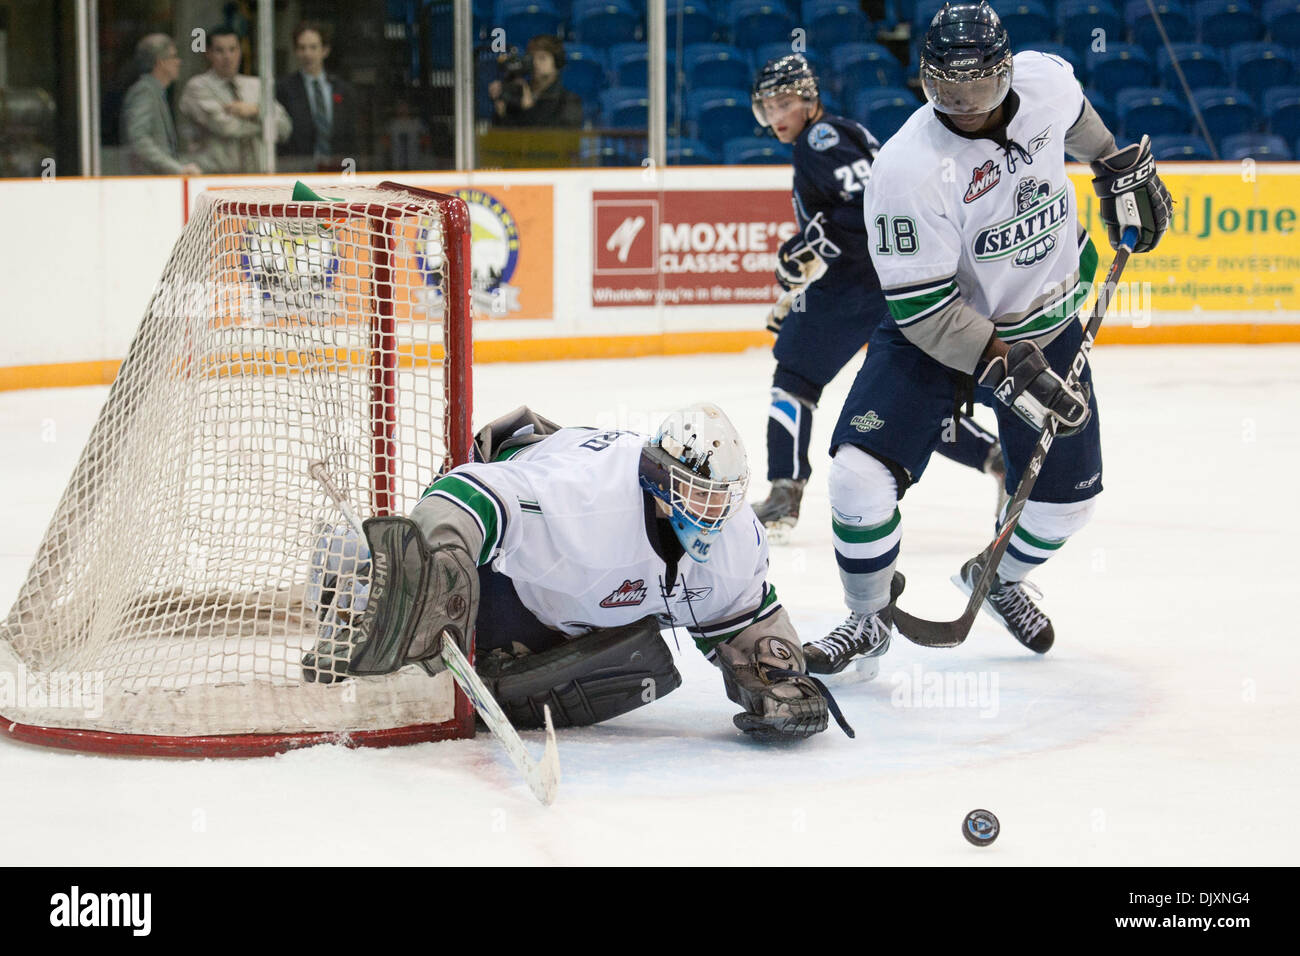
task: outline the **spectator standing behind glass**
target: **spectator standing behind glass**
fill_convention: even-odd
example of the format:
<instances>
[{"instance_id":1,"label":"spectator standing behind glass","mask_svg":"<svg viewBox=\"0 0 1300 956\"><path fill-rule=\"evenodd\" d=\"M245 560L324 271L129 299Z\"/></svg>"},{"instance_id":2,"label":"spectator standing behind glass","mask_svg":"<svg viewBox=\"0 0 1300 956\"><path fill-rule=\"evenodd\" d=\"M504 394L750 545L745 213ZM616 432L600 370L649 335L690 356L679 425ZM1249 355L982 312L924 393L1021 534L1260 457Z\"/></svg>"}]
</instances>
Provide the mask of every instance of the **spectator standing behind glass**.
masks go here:
<instances>
[{"instance_id":1,"label":"spectator standing behind glass","mask_svg":"<svg viewBox=\"0 0 1300 956\"><path fill-rule=\"evenodd\" d=\"M501 61L502 79L493 81L489 87L497 123L504 126L577 127L582 125L582 98L560 85L560 73L565 61L563 45L557 36L541 35L531 39L527 45L527 58L505 58Z\"/></svg>"},{"instance_id":2,"label":"spectator standing behind glass","mask_svg":"<svg viewBox=\"0 0 1300 956\"><path fill-rule=\"evenodd\" d=\"M182 163L179 158L177 133L166 92L179 76L181 61L175 43L166 34L154 33L142 38L135 47L135 64L140 76L127 92L122 109L122 130L128 153L129 171L134 174L166 174L199 175L202 171L195 163Z\"/></svg>"},{"instance_id":3,"label":"spectator standing behind glass","mask_svg":"<svg viewBox=\"0 0 1300 956\"><path fill-rule=\"evenodd\" d=\"M208 174L266 172L261 149L262 130L260 108L262 82L258 77L239 74L241 55L238 35L230 28L218 27L208 31L206 53L211 69L191 78L186 84L179 103L181 138L194 160ZM278 102L273 101L277 143L286 140L291 132L290 117Z\"/></svg>"},{"instance_id":4,"label":"spectator standing behind glass","mask_svg":"<svg viewBox=\"0 0 1300 956\"><path fill-rule=\"evenodd\" d=\"M358 102L354 88L339 76L325 71L324 64L331 51L329 31L323 25L304 21L293 32L294 48L299 70L276 81L276 97L288 113L292 124L292 134L279 150L286 160L285 167L305 171L338 168L334 158L356 157Z\"/></svg>"}]
</instances>

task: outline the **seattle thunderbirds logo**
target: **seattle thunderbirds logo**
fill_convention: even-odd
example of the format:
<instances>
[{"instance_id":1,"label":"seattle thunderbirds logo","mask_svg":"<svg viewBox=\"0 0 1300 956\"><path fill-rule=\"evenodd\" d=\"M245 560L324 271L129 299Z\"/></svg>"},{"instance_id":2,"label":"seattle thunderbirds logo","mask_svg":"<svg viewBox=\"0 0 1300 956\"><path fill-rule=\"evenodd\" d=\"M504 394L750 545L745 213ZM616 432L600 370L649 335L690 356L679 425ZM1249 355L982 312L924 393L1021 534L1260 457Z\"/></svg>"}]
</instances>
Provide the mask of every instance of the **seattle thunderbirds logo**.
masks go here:
<instances>
[{"instance_id":1,"label":"seattle thunderbirds logo","mask_svg":"<svg viewBox=\"0 0 1300 956\"><path fill-rule=\"evenodd\" d=\"M1012 256L1015 266L1031 266L1045 258L1056 248L1058 231L1066 221L1068 212L1068 184L1053 192L1050 183L1027 175L1018 181L1015 193L1016 215L1012 218L981 229L975 236L973 247L976 260L980 262L996 261Z\"/></svg>"}]
</instances>

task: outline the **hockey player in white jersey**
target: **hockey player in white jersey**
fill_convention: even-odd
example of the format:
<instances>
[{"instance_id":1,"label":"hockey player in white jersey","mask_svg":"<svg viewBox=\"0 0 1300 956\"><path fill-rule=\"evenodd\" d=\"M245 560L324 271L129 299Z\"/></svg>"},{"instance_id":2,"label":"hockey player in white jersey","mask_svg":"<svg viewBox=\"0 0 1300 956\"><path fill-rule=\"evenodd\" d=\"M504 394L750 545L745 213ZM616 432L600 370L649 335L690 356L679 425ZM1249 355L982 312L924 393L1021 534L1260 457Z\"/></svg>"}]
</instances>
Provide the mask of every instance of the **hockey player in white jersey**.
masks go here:
<instances>
[{"instance_id":1,"label":"hockey player in white jersey","mask_svg":"<svg viewBox=\"0 0 1300 956\"><path fill-rule=\"evenodd\" d=\"M1013 492L1049 415L1061 425L983 606L1029 649L1044 654L1054 642L1054 628L1029 592L1025 577L1086 524L1103 484L1099 426L1090 368L1084 365L1077 386L1066 386L1067 373L1080 351L1082 329L1077 317L1097 267L1097 252L1077 219L1075 195L1065 170L1065 153L1092 164L1102 217L1113 246L1128 225L1140 230L1137 254L1155 247L1168 225L1172 202L1158 177L1146 138L1122 151L1084 95L1068 62L1029 50L1013 57L1007 32L988 3L949 4L933 18L923 42L920 78L930 105L919 108L878 153L864 201L871 253L894 320L880 323L836 427L829 484L836 555L851 617L825 638L804 647L811 672L836 672L856 656L878 656L888 647L892 621L890 583L903 535L898 500L920 478L953 406L979 400L996 411L1007 470L1006 489ZM982 571L972 558L954 579L968 594Z\"/></svg>"},{"instance_id":2,"label":"hockey player in white jersey","mask_svg":"<svg viewBox=\"0 0 1300 956\"><path fill-rule=\"evenodd\" d=\"M473 631L478 671L516 726L541 727L543 705L549 705L556 726L594 724L651 702L679 686L681 679L660 629L682 627L721 672L727 695L745 709L733 719L742 730L758 737L808 737L826 728L833 705L820 683L806 675L799 639L767 578L767 538L744 497L750 471L740 437L716 405L697 404L670 415L653 438L627 431L559 427L522 408L492 424L477 436L478 462L458 467L435 480L408 517L368 520L367 544L318 545L313 596L322 616L322 637L303 661L306 676L322 682L386 672L411 663L436 662L444 628L466 644Z\"/></svg>"}]
</instances>

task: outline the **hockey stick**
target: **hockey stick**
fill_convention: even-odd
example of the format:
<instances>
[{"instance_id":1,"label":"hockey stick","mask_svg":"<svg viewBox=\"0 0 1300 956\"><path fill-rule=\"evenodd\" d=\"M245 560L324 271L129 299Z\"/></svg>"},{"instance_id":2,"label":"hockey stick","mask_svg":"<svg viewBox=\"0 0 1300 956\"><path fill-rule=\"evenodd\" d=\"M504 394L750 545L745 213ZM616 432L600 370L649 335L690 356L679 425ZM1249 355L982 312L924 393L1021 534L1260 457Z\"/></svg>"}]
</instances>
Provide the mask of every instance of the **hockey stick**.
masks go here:
<instances>
[{"instance_id":1,"label":"hockey stick","mask_svg":"<svg viewBox=\"0 0 1300 956\"><path fill-rule=\"evenodd\" d=\"M549 707L543 704L546 739L544 754L540 762L533 759L513 726L454 640L444 631L442 635L441 658L457 684L470 700L489 729L502 745L512 762L523 775L534 795L545 805L552 804L557 793L560 771L556 739ZM363 541L367 540L362 523L350 507L346 499L331 479L323 461L312 461L308 467L309 473L323 488Z\"/></svg>"},{"instance_id":2,"label":"hockey stick","mask_svg":"<svg viewBox=\"0 0 1300 956\"><path fill-rule=\"evenodd\" d=\"M915 617L897 607L893 614L894 627L909 641L925 647L954 647L964 642L991 587L999 565L1057 432L1057 419L1049 416L1014 494L1007 505L1003 524L996 536L977 559L980 576L973 587L964 613L954 621L938 622ZM1100 288L1090 317L1084 330L1082 343L1071 364L1066 384L1072 386L1078 381L1121 275L1138 237L1137 228L1129 227L1124 233L1105 281Z\"/></svg>"}]
</instances>

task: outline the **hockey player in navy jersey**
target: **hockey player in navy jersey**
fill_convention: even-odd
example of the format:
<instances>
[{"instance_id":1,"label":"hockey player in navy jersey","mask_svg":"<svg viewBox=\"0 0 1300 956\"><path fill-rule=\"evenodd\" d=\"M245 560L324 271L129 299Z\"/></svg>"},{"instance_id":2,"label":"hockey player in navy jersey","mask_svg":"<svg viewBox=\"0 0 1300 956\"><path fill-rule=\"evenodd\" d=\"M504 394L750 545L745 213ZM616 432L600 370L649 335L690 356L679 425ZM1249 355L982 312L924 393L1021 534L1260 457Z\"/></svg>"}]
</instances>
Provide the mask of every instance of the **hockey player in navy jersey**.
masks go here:
<instances>
[{"instance_id":1,"label":"hockey player in navy jersey","mask_svg":"<svg viewBox=\"0 0 1300 956\"><path fill-rule=\"evenodd\" d=\"M827 383L862 349L888 309L869 255L861 200L879 144L861 124L827 113L820 100L816 78L804 55L793 54L766 63L754 84L752 102L755 117L783 143L793 143L793 203L798 231L780 247L776 278L786 291L769 317L768 328L778 334L774 349L776 360L767 436L770 495L753 509L775 540L780 540L798 519L802 494L811 469L808 456L813 412ZM1001 487L1002 464L997 438L966 418L951 428L940 452L959 462L995 474Z\"/></svg>"},{"instance_id":2,"label":"hockey player in navy jersey","mask_svg":"<svg viewBox=\"0 0 1300 956\"><path fill-rule=\"evenodd\" d=\"M767 579L767 541L745 498L749 471L743 444L731 423L716 406L704 402L671 414L655 435L556 425L522 407L484 428L476 439L478 461L454 468L434 481L408 517L377 518L366 522L367 542L332 527L316 546L308 599L321 620L320 637L302 662L306 679L324 683L391 672L410 663L436 668L444 628L465 641L473 631L478 672L516 726L541 727L543 705L549 705L556 727L597 723L652 702L680 685L681 679L660 629L681 627L721 671L726 694L745 709L733 721L746 733L763 738L803 738L825 730L835 706L821 684L806 674L799 638ZM373 584L371 552L382 554L383 582Z\"/></svg>"},{"instance_id":3,"label":"hockey player in navy jersey","mask_svg":"<svg viewBox=\"0 0 1300 956\"><path fill-rule=\"evenodd\" d=\"M1097 398L1086 361L1075 385L1068 384L1071 365L1079 358L1083 332L1078 315L1096 271L1098 254L1077 217L1075 193L1064 166L1066 153L1091 164L1102 219L1113 247L1129 225L1140 229L1136 254L1154 248L1168 226L1172 201L1156 173L1148 140L1121 149L1089 102L1067 61L1030 50L1013 55L1007 31L987 2L945 5L929 25L921 53L921 79L929 104L918 109L879 152L864 197L870 248L892 315L875 332L833 435L830 487L835 549L850 617L827 637L804 647L811 672L841 670L853 657L879 657L892 634L891 584L903 534L898 499L921 477L956 398L970 393L995 410L1010 490L1016 486L1049 416L1060 424L982 607L1030 650L1043 654L1054 644L1054 628L1024 579L1086 524L1103 485ZM953 579L968 595L984 570L971 558Z\"/></svg>"}]
</instances>

